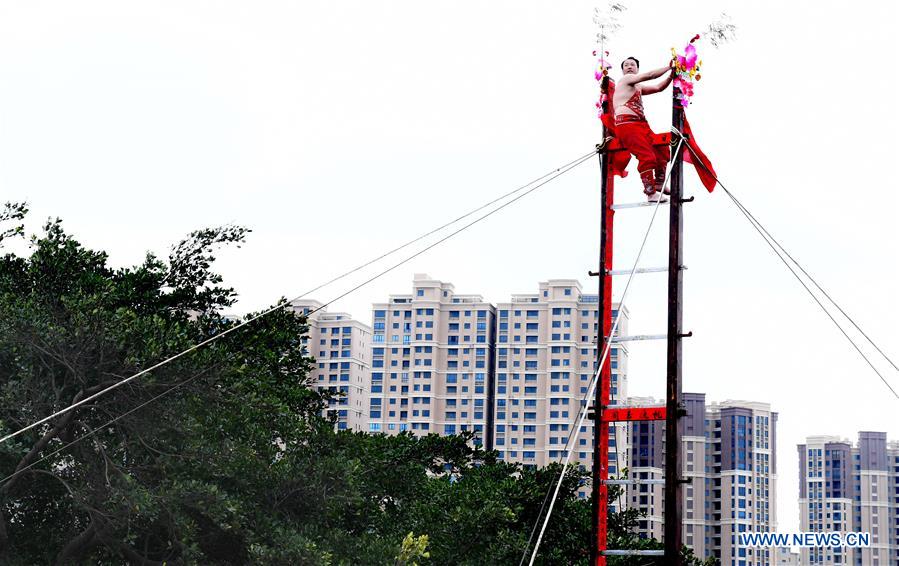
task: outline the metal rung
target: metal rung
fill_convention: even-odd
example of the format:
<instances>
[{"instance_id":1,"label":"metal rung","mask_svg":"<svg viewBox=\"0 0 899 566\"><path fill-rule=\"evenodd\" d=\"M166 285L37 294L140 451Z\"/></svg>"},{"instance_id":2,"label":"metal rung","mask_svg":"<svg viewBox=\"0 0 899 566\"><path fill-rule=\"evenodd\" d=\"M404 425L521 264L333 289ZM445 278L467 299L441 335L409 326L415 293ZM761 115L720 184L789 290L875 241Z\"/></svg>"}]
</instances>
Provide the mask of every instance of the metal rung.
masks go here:
<instances>
[{"instance_id":1,"label":"metal rung","mask_svg":"<svg viewBox=\"0 0 899 566\"><path fill-rule=\"evenodd\" d=\"M665 267L656 267L652 268L639 268L635 270L613 270L609 272L609 275L615 276L620 275L627 275L633 272L635 274L653 273L662 272L667 272L669 268ZM688 268L685 266L681 266L681 270L685 270Z\"/></svg>"},{"instance_id":2,"label":"metal rung","mask_svg":"<svg viewBox=\"0 0 899 566\"><path fill-rule=\"evenodd\" d=\"M599 553L605 556L664 556L664 550L647 550L629 549L627 550L603 550Z\"/></svg>"},{"instance_id":3,"label":"metal rung","mask_svg":"<svg viewBox=\"0 0 899 566\"><path fill-rule=\"evenodd\" d=\"M612 480L606 480L604 483L608 485L664 485L666 480L664 479L644 479L634 478L636 479Z\"/></svg>"},{"instance_id":4,"label":"metal rung","mask_svg":"<svg viewBox=\"0 0 899 566\"><path fill-rule=\"evenodd\" d=\"M654 268L640 268L633 270L613 270L608 273L613 276L620 275L627 275L633 272L635 274L665 272L669 271L667 267L656 267Z\"/></svg>"},{"instance_id":5,"label":"metal rung","mask_svg":"<svg viewBox=\"0 0 899 566\"><path fill-rule=\"evenodd\" d=\"M656 335L644 335L622 336L617 336L612 338L612 343L631 341L659 340L668 338L667 334L660 334Z\"/></svg>"},{"instance_id":6,"label":"metal rung","mask_svg":"<svg viewBox=\"0 0 899 566\"><path fill-rule=\"evenodd\" d=\"M613 205L611 207L612 210L617 210L622 209L642 207L655 206L659 204L663 206L670 204L670 200L662 203L650 202L644 202L628 203Z\"/></svg>"}]
</instances>

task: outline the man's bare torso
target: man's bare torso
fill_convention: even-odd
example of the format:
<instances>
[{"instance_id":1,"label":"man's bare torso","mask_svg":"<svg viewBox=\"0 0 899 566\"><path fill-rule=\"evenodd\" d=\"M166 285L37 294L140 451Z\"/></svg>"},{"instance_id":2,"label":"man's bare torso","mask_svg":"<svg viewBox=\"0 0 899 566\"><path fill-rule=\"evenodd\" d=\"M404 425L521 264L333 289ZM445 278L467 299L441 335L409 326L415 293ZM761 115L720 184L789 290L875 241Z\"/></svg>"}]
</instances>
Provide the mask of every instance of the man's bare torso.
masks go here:
<instances>
[{"instance_id":1,"label":"man's bare torso","mask_svg":"<svg viewBox=\"0 0 899 566\"><path fill-rule=\"evenodd\" d=\"M623 80L616 86L613 99L614 113L618 115L626 114L637 115L637 113L625 104L633 97L635 92L640 92L642 87L630 81ZM636 97L641 103L642 107L642 96Z\"/></svg>"}]
</instances>

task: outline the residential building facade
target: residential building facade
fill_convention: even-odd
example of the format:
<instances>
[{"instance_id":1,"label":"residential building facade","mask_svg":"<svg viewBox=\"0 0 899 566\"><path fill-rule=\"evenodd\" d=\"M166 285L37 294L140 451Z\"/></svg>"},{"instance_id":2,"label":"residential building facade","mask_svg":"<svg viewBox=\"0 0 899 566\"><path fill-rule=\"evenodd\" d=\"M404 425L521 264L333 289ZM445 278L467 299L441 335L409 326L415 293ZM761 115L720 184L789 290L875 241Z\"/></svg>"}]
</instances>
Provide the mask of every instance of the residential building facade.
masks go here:
<instances>
[{"instance_id":1,"label":"residential building facade","mask_svg":"<svg viewBox=\"0 0 899 566\"><path fill-rule=\"evenodd\" d=\"M776 560L772 549L754 549L741 546L737 537L744 532L776 532L776 435L777 415L766 402L728 401L707 405L704 394L684 393L684 407L687 411L681 443L684 478L690 480L684 487L683 540L700 557L715 556L725 566L766 566ZM630 422L630 476L639 479L664 479L665 422ZM663 540L664 486L659 484L638 484L627 489L628 505L646 513L638 524L641 535ZM650 398L631 398L630 405L658 406L664 403Z\"/></svg>"},{"instance_id":2,"label":"residential building facade","mask_svg":"<svg viewBox=\"0 0 899 566\"><path fill-rule=\"evenodd\" d=\"M590 468L593 460L593 420L585 420L579 431L574 431L597 366L597 337L600 321L597 294L584 294L578 280L555 279L539 283L537 293L513 295L510 301L496 306L497 318L495 378L496 383L494 447L502 459L540 467L565 460L569 435L574 434L571 462ZM627 396L627 352L624 343L613 343L610 354L613 405ZM627 457L618 455L619 447L626 446L626 425L615 425L610 429L610 475L618 474ZM626 333L629 318L624 310L616 335ZM580 494L584 498L589 493L586 487Z\"/></svg>"},{"instance_id":3,"label":"residential building facade","mask_svg":"<svg viewBox=\"0 0 899 566\"><path fill-rule=\"evenodd\" d=\"M348 313L329 313L319 302L312 300L297 300L290 303L294 312L307 317L310 333L302 340L307 353L315 358L316 366L312 376L314 386L328 390L335 396L326 411L335 416L337 430L367 430L370 375L371 369L371 343L372 331L370 327L354 319Z\"/></svg>"},{"instance_id":4,"label":"residential building facade","mask_svg":"<svg viewBox=\"0 0 899 566\"><path fill-rule=\"evenodd\" d=\"M388 302L373 304L372 367L367 431L394 434L407 430L418 435L433 433L448 435L471 431L475 436L475 442L491 449L493 428L492 422L495 308L481 296L457 294L452 284L433 279L424 274L415 274L412 294L390 295Z\"/></svg>"},{"instance_id":5,"label":"residential building facade","mask_svg":"<svg viewBox=\"0 0 899 566\"><path fill-rule=\"evenodd\" d=\"M870 546L863 548L801 548L802 564L847 564L871 566L899 565L899 441L888 442L886 432L863 431L858 433L858 440L855 446L848 440L832 436L809 436L805 444L798 445L800 524L803 531L826 532L861 532L870 534Z\"/></svg>"}]
</instances>

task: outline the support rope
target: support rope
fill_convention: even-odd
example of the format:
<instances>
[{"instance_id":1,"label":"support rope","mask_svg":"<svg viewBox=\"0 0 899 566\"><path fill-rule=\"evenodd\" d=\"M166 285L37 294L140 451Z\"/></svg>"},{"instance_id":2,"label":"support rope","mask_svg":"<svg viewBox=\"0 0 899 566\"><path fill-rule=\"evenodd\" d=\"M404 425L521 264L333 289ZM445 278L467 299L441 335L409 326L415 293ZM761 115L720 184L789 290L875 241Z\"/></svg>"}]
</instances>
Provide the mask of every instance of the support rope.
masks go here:
<instances>
[{"instance_id":1,"label":"support rope","mask_svg":"<svg viewBox=\"0 0 899 566\"><path fill-rule=\"evenodd\" d=\"M628 291L637 267L662 200L660 197L653 208L653 213L637 254L633 267L625 285L619 305L618 312L606 342L600 362L592 380L575 428L569 436L569 440L566 444L566 453L562 469L554 490L544 519L529 562L529 566L533 566L562 484L567 473L572 451L569 446L574 431L579 431L586 417L590 399L594 396L596 386L603 367L607 360L614 335L620 322ZM672 156L672 163L677 157L683 144L683 138L680 138L676 149ZM669 167L664 180L663 187L667 183L672 169ZM599 427L594 426L594 435ZM527 554L527 548L525 548L525 557Z\"/></svg>"}]
</instances>

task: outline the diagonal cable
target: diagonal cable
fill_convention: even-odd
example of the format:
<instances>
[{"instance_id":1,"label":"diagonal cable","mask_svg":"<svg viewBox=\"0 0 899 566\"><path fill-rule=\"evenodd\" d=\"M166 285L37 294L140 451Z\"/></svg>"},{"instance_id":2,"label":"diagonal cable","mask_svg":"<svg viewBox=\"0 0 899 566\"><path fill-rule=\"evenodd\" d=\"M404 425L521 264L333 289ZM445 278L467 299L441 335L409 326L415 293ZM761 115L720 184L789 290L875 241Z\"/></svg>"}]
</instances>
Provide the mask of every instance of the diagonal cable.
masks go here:
<instances>
[{"instance_id":1,"label":"diagonal cable","mask_svg":"<svg viewBox=\"0 0 899 566\"><path fill-rule=\"evenodd\" d=\"M82 435L50 453L19 469L15 470L12 474L0 479L0 486L22 474L42 462L64 451L70 447L84 440L105 429L116 422L152 403L202 376L206 372L201 372L167 389L161 393L123 413L117 416L100 426Z\"/></svg>"},{"instance_id":2,"label":"diagonal cable","mask_svg":"<svg viewBox=\"0 0 899 566\"><path fill-rule=\"evenodd\" d=\"M858 329L855 323L814 280L784 249L781 245L722 183L715 174L702 164L699 158L688 144L687 146L696 159L724 191L781 261L789 270L806 291L870 367L895 397L899 400L899 394L876 367L821 301L785 258L786 254L813 283L852 323ZM897 367L868 336L859 330L877 350L892 366ZM780 254L779 248L784 251L784 255Z\"/></svg>"},{"instance_id":3,"label":"diagonal cable","mask_svg":"<svg viewBox=\"0 0 899 566\"><path fill-rule=\"evenodd\" d=\"M1 438L0 444L104 395L113 390L135 379L188 354L288 305L292 302L312 291L285 303L278 304L246 320L187 349L161 361L143 370L73 404ZM482 221L531 193L590 159L598 150L594 150L542 177L541 181L529 189L438 240L412 255L395 264L306 314L311 314L350 294L410 261L472 226ZM513 194L521 189L517 189L506 196ZM468 212L463 218L472 215ZM504 197L491 201L496 202ZM489 205L483 205L479 210ZM420 240L423 236L414 241Z\"/></svg>"},{"instance_id":4,"label":"diagonal cable","mask_svg":"<svg viewBox=\"0 0 899 566\"><path fill-rule=\"evenodd\" d=\"M633 267L626 282L619 305L618 313L615 319L609 335L606 339L605 347L596 371L593 376L589 390L583 402L583 406L575 430L580 430L586 416L589 405L589 401L594 395L600 374L609 354L614 334L618 327L624 308L626 297L647 241L661 202L661 197L653 208L653 213L634 262ZM549 501L549 506L537 539L528 566L533 566L537 555L563 481L567 473L572 451L566 442L566 453L562 469L552 496ZM672 156L672 161L678 158L683 143L682 136ZM670 166L662 186L667 183L671 170ZM595 436L598 427L594 427ZM525 557L529 549L525 548Z\"/></svg>"}]
</instances>

